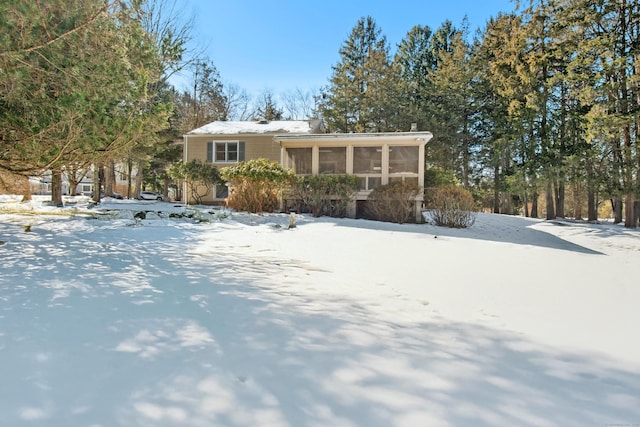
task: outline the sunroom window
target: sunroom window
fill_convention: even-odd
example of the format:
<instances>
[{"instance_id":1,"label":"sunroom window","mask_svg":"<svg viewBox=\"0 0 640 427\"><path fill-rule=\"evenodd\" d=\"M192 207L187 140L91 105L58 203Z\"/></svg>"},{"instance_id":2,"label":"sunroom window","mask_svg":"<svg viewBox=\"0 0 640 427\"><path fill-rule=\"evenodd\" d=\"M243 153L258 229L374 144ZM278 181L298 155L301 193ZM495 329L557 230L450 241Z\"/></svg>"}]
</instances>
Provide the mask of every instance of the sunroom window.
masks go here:
<instances>
[{"instance_id":1,"label":"sunroom window","mask_svg":"<svg viewBox=\"0 0 640 427\"><path fill-rule=\"evenodd\" d=\"M389 148L389 174L418 174L419 163L418 159L419 155L419 148L416 146L393 146Z\"/></svg>"},{"instance_id":2,"label":"sunroom window","mask_svg":"<svg viewBox=\"0 0 640 427\"><path fill-rule=\"evenodd\" d=\"M346 147L321 147L319 150L319 174L342 174L346 173Z\"/></svg>"},{"instance_id":3,"label":"sunroom window","mask_svg":"<svg viewBox=\"0 0 640 427\"><path fill-rule=\"evenodd\" d=\"M293 169L296 174L301 175L307 175L312 173L312 148L288 148L287 150L288 166Z\"/></svg>"},{"instance_id":4,"label":"sunroom window","mask_svg":"<svg viewBox=\"0 0 640 427\"><path fill-rule=\"evenodd\" d=\"M381 185L382 179L382 147L354 147L353 171L360 179L359 189L366 191L371 190L377 186Z\"/></svg>"}]
</instances>

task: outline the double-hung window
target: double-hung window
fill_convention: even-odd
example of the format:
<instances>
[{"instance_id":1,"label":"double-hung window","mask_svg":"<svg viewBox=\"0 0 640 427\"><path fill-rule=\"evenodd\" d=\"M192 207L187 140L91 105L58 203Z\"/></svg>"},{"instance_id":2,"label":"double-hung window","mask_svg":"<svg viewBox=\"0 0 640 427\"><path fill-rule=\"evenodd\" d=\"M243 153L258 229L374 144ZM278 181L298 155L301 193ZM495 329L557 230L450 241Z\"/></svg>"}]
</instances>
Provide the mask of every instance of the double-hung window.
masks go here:
<instances>
[{"instance_id":1,"label":"double-hung window","mask_svg":"<svg viewBox=\"0 0 640 427\"><path fill-rule=\"evenodd\" d=\"M232 163L242 161L244 161L244 142L240 141L213 141L207 143L207 158L209 162L228 163Z\"/></svg>"}]
</instances>

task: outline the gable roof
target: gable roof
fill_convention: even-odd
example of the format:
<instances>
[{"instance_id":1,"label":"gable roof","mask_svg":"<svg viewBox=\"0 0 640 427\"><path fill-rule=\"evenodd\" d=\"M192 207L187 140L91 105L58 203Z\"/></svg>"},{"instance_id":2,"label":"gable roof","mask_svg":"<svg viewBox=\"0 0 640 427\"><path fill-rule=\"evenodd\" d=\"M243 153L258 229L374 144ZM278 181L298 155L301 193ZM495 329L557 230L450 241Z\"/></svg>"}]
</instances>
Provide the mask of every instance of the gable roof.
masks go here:
<instances>
[{"instance_id":1,"label":"gable roof","mask_svg":"<svg viewBox=\"0 0 640 427\"><path fill-rule=\"evenodd\" d=\"M288 121L216 121L203 126L187 133L186 135L222 135L245 134L265 134L267 133L280 134L284 133L307 134L317 133L321 131L321 121L317 120L308 121L300 120L292 120Z\"/></svg>"}]
</instances>

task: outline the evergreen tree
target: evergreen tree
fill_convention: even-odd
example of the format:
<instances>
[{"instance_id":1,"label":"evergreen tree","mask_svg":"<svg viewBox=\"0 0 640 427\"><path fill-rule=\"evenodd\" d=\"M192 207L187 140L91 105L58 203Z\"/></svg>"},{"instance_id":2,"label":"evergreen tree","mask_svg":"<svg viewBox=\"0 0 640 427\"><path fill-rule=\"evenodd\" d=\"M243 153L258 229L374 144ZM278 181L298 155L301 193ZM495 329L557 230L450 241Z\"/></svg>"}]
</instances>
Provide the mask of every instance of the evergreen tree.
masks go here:
<instances>
[{"instance_id":1,"label":"evergreen tree","mask_svg":"<svg viewBox=\"0 0 640 427\"><path fill-rule=\"evenodd\" d=\"M529 93L535 90L533 86L525 83L521 76L529 68L525 57L527 38L521 16L514 14L501 15L488 21L478 52L479 56L477 63L483 65L482 77L483 83L489 87L490 96L483 113L483 119L485 130L485 165L492 171L494 195L493 200L493 211L497 213L512 213L512 194L519 194L525 203L525 214L538 217L537 205L539 170L535 157L536 147L532 137L534 126L534 111L528 107L526 101ZM527 203L530 198L532 207L530 212Z\"/></svg>"},{"instance_id":2,"label":"evergreen tree","mask_svg":"<svg viewBox=\"0 0 640 427\"><path fill-rule=\"evenodd\" d=\"M0 168L25 175L51 170L53 182L52 202L61 204L61 172L64 165L87 161L105 162L128 147L146 139L146 135L165 126L170 109L164 104L150 104L149 85L160 77L159 58L155 45L141 26L139 4L106 4L100 0L72 1L53 0L45 3L21 2L17 5L0 4L0 13L4 17L0 26L1 41L5 49L0 55L1 84L0 97Z\"/></svg>"},{"instance_id":3,"label":"evergreen tree","mask_svg":"<svg viewBox=\"0 0 640 427\"><path fill-rule=\"evenodd\" d=\"M394 114L397 110L388 101L396 98L392 92L395 88L395 72L389 60L389 48L385 37L381 35L381 31L371 16L359 20L339 52L341 59L334 67L329 87L324 90L320 106L322 114L330 130L345 132L364 132L368 130L389 130L394 120L389 118L389 114Z\"/></svg>"},{"instance_id":4,"label":"evergreen tree","mask_svg":"<svg viewBox=\"0 0 640 427\"><path fill-rule=\"evenodd\" d=\"M438 157L449 159L448 163L440 161L449 169L456 171L459 178L465 188L469 189L471 181L472 155L475 139L472 133L476 122L477 108L476 102L475 87L477 80L472 57L471 47L465 38L465 30L461 30L448 33L452 39L447 41L447 50L438 51L438 65L431 73L434 98L438 101L431 109L438 118L437 123L433 125L437 139L430 146L431 153L437 153Z\"/></svg>"},{"instance_id":5,"label":"evergreen tree","mask_svg":"<svg viewBox=\"0 0 640 427\"><path fill-rule=\"evenodd\" d=\"M398 70L400 82L400 95L404 101L405 120L409 123L416 123L419 129L433 129L433 120L429 113L429 103L432 98L433 87L430 77L435 67L435 61L431 41L432 33L430 27L417 25L410 30L400 43L394 58L394 63Z\"/></svg>"},{"instance_id":6,"label":"evergreen tree","mask_svg":"<svg viewBox=\"0 0 640 427\"><path fill-rule=\"evenodd\" d=\"M596 148L593 152L610 165L608 174L609 182L605 184L614 203L615 221L620 223L624 217L625 227L637 227L640 220L640 180L638 171L640 167L640 155L638 145L640 115L638 81L638 65L640 54L640 4L629 0L605 1L564 0L559 19L564 26L573 29L576 42L575 53L572 57L568 75L578 91L577 97L587 112L585 116L587 125L586 139Z\"/></svg>"}]
</instances>

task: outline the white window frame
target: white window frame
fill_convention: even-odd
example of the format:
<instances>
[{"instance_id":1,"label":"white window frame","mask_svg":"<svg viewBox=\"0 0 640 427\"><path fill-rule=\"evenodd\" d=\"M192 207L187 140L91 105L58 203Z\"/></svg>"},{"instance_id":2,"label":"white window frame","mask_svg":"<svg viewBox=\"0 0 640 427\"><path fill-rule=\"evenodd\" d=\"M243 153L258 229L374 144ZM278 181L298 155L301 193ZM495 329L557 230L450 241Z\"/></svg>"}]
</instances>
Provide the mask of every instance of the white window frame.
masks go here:
<instances>
[{"instance_id":1,"label":"white window frame","mask_svg":"<svg viewBox=\"0 0 640 427\"><path fill-rule=\"evenodd\" d=\"M213 162L218 163L237 163L240 156L240 141L236 140L232 141L233 140L225 141L213 141ZM228 160L229 152L229 144L236 144L236 160ZM225 144L225 159L218 159L217 156L218 152L217 147L218 144Z\"/></svg>"}]
</instances>

